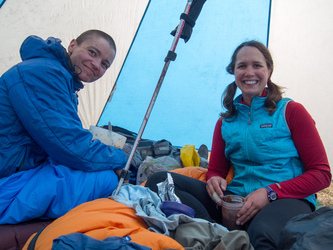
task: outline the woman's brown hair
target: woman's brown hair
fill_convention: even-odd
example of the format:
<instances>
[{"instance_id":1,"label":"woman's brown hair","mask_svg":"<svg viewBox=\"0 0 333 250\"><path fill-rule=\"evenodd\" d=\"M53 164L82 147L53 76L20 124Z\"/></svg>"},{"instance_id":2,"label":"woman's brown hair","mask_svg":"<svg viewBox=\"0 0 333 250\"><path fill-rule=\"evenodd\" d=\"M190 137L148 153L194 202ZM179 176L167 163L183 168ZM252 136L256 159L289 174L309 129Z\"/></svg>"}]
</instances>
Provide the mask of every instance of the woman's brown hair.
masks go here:
<instances>
[{"instance_id":1,"label":"woman's brown hair","mask_svg":"<svg viewBox=\"0 0 333 250\"><path fill-rule=\"evenodd\" d=\"M244 42L237 47L234 52L231 58L231 62L229 64L226 68L228 73L234 75L235 65L238 53L241 48L248 46L257 48L263 55L265 59L268 69L272 69L271 74L267 83L268 92L265 103L266 109L271 116L275 112L277 108L276 104L282 99L282 88L270 80L273 70L273 60L271 55L267 47L261 43L254 40ZM222 105L227 111L221 114L222 119L228 118L237 115L237 111L234 104L234 98L237 88L235 81L230 83L225 90L222 95Z\"/></svg>"}]
</instances>

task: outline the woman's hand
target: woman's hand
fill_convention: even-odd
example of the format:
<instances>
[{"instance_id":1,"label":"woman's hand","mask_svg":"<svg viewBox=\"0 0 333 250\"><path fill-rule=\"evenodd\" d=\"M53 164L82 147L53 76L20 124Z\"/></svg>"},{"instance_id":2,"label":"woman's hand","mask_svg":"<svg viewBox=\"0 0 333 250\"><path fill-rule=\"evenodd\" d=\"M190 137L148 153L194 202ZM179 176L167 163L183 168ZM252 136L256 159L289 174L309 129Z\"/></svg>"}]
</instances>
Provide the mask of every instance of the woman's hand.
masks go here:
<instances>
[{"instance_id":1,"label":"woman's hand","mask_svg":"<svg viewBox=\"0 0 333 250\"><path fill-rule=\"evenodd\" d=\"M237 225L243 225L251 219L264 207L270 203L268 199L268 197L267 192L265 188L261 188L246 196L246 201L244 205L241 210L237 213L238 218L236 222Z\"/></svg>"},{"instance_id":2,"label":"woman's hand","mask_svg":"<svg viewBox=\"0 0 333 250\"><path fill-rule=\"evenodd\" d=\"M207 182L206 188L209 195L212 199L214 201L220 206L222 205L223 193L224 190L225 192L227 185L227 181L221 177L217 176L213 176L215 177L210 178Z\"/></svg>"}]
</instances>

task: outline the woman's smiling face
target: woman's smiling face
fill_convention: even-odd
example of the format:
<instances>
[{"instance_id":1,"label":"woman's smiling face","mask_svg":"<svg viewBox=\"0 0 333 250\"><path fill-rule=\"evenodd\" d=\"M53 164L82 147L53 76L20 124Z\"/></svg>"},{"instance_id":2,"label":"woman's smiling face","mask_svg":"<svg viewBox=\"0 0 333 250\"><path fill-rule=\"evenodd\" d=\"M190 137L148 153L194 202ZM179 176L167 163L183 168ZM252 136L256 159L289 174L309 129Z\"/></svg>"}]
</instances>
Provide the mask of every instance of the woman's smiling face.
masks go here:
<instances>
[{"instance_id":1,"label":"woman's smiling face","mask_svg":"<svg viewBox=\"0 0 333 250\"><path fill-rule=\"evenodd\" d=\"M253 97L257 96L261 96L263 92L270 77L272 70L268 68L266 62L265 58L261 52L255 47L249 46L245 46L239 50L236 59L234 71L235 77L235 81L237 86L242 92L243 99L246 104L250 106L252 101Z\"/></svg>"},{"instance_id":2,"label":"woman's smiling face","mask_svg":"<svg viewBox=\"0 0 333 250\"><path fill-rule=\"evenodd\" d=\"M70 59L79 79L84 82L93 82L103 76L106 71L112 63L115 56L115 51L105 39L101 37L95 36L91 38L84 41L80 44L77 43L75 39L72 40L68 48Z\"/></svg>"}]
</instances>

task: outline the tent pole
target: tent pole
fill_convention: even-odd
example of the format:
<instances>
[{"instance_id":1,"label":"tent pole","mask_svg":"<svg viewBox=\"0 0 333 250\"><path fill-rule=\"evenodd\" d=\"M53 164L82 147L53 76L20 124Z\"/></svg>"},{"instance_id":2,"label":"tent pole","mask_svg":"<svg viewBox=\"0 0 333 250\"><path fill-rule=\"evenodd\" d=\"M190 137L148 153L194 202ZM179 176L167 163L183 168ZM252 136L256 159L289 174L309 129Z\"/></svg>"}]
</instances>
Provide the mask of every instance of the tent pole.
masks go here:
<instances>
[{"instance_id":1,"label":"tent pole","mask_svg":"<svg viewBox=\"0 0 333 250\"><path fill-rule=\"evenodd\" d=\"M159 79L151 100L138 133L127 161L126 165L121 174L119 182L116 190L113 195L118 195L121 187L125 180L128 180L130 173L129 168L134 156L136 150L145 128L154 105L162 84L171 60L175 60L176 54L174 53L185 24L185 19L181 19L179 24L170 49L166 58L164 66ZM187 16L192 4L193 0L188 0L184 12Z\"/></svg>"}]
</instances>

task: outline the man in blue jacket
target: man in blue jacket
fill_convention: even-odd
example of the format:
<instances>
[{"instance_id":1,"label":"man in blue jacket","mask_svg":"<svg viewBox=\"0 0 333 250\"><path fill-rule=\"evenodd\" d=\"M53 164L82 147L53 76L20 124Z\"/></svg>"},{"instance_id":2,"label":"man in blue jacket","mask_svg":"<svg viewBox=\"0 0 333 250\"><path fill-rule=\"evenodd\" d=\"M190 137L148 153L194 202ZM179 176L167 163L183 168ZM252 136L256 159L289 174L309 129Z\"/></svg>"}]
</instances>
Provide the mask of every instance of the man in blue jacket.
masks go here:
<instances>
[{"instance_id":1,"label":"man in blue jacket","mask_svg":"<svg viewBox=\"0 0 333 250\"><path fill-rule=\"evenodd\" d=\"M71 41L67 52L59 39L51 37L45 40L35 36L29 36L23 43L20 50L22 62L14 66L1 76L0 83L0 224L13 224L36 218L44 218L53 219L61 216L74 207L82 203L96 199L109 196L118 184L118 177L127 160L125 153L120 149L105 145L98 140L92 140L92 135L88 130L84 129L77 113L77 92L84 87L82 82L93 82L100 78L112 64L116 51L115 43L109 35L99 30L90 30L81 34L78 38Z\"/></svg>"}]
</instances>

